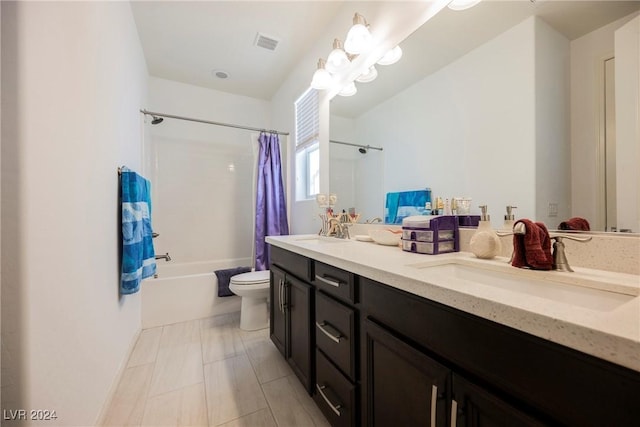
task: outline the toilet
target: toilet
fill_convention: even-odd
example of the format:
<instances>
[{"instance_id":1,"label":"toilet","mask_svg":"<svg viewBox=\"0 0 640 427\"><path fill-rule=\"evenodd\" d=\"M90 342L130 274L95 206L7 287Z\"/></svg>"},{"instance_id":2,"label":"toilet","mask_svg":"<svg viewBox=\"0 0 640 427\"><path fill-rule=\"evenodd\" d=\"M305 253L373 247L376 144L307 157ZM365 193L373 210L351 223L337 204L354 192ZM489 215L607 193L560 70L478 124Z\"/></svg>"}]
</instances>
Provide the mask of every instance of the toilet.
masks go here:
<instances>
[{"instance_id":1,"label":"toilet","mask_svg":"<svg viewBox=\"0 0 640 427\"><path fill-rule=\"evenodd\" d=\"M241 297L240 329L249 331L267 328L269 325L269 316L267 304L267 298L269 293L270 281L270 274L269 270L263 270L239 274L231 277L229 284L229 289L235 294Z\"/></svg>"}]
</instances>

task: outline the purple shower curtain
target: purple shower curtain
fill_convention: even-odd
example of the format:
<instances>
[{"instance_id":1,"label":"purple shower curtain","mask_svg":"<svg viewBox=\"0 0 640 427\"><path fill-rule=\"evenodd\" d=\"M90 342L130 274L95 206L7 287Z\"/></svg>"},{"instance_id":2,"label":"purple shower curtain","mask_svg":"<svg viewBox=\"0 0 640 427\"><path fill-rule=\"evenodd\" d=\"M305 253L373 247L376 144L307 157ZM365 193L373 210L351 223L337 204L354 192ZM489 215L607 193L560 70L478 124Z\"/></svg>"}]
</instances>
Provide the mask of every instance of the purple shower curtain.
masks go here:
<instances>
[{"instance_id":1,"label":"purple shower curtain","mask_svg":"<svg viewBox=\"0 0 640 427\"><path fill-rule=\"evenodd\" d=\"M268 245L265 241L265 236L288 235L289 231L287 219L285 196L282 176L279 137L274 133L268 134L263 132L259 138L259 146L256 198L255 247L255 270L265 270L269 268L269 254Z\"/></svg>"}]
</instances>

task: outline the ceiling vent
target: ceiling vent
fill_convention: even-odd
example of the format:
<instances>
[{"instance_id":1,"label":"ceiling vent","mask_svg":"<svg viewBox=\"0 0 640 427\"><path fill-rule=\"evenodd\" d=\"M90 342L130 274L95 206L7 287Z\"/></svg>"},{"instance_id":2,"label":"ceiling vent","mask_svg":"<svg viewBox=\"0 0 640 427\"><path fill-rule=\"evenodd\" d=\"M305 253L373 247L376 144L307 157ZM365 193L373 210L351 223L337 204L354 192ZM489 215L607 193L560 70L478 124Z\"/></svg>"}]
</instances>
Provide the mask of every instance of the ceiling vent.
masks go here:
<instances>
[{"instance_id":1,"label":"ceiling vent","mask_svg":"<svg viewBox=\"0 0 640 427\"><path fill-rule=\"evenodd\" d=\"M275 38L265 35L261 33L257 33L256 38L254 43L256 46L261 47L268 50L273 51L275 50L279 42L279 40Z\"/></svg>"}]
</instances>

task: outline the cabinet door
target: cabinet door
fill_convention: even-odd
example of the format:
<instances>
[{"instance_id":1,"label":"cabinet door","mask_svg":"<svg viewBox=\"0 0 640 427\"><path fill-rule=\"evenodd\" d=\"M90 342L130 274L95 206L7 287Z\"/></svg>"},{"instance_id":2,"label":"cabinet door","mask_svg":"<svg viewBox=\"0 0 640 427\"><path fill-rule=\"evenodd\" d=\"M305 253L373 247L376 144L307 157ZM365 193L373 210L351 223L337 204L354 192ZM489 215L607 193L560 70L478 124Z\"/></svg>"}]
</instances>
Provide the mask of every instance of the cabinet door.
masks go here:
<instances>
[{"instance_id":1,"label":"cabinet door","mask_svg":"<svg viewBox=\"0 0 640 427\"><path fill-rule=\"evenodd\" d=\"M364 321L363 333L365 338L363 355L365 391L364 397L366 408L365 412L366 426L446 426L448 417L446 401L450 394L450 371L412 346L396 337L368 319Z\"/></svg>"},{"instance_id":2,"label":"cabinet door","mask_svg":"<svg viewBox=\"0 0 640 427\"><path fill-rule=\"evenodd\" d=\"M287 323L289 332L288 339L288 347L289 349L288 360L294 372L305 386L309 392L311 392L312 380L310 373L312 364L311 341L312 328L311 307L311 302L312 290L311 286L288 275L286 281L287 294L286 301L286 311L288 315Z\"/></svg>"},{"instance_id":3,"label":"cabinet door","mask_svg":"<svg viewBox=\"0 0 640 427\"><path fill-rule=\"evenodd\" d=\"M452 425L459 427L509 427L516 426L520 427L537 426L543 426L544 424L536 420L480 387L454 374L453 379L453 396L451 410Z\"/></svg>"},{"instance_id":4,"label":"cabinet door","mask_svg":"<svg viewBox=\"0 0 640 427\"><path fill-rule=\"evenodd\" d=\"M270 338L283 356L287 357L286 338L285 299L285 281L286 277L284 272L275 266L271 266L270 271Z\"/></svg>"}]
</instances>

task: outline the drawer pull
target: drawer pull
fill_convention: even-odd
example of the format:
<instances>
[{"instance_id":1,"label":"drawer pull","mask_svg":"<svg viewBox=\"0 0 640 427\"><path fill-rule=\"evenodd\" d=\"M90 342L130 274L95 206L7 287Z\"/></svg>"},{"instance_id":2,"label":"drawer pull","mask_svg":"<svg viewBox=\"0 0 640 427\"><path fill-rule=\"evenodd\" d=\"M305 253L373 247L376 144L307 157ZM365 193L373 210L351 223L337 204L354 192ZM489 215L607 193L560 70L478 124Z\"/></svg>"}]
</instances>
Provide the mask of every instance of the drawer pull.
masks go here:
<instances>
[{"instance_id":1,"label":"drawer pull","mask_svg":"<svg viewBox=\"0 0 640 427\"><path fill-rule=\"evenodd\" d=\"M319 276L320 275L315 275L315 279L320 281L331 286L338 287L342 284L339 280L331 278L327 278Z\"/></svg>"},{"instance_id":2,"label":"drawer pull","mask_svg":"<svg viewBox=\"0 0 640 427\"><path fill-rule=\"evenodd\" d=\"M339 333L339 331L325 321L321 321L323 322L316 322L316 326L328 337L333 341L337 343L340 343L340 339L344 337Z\"/></svg>"},{"instance_id":3,"label":"drawer pull","mask_svg":"<svg viewBox=\"0 0 640 427\"><path fill-rule=\"evenodd\" d=\"M451 409L451 427L456 427L457 423L457 417L458 407L457 409L458 404L457 404L456 400L452 400Z\"/></svg>"},{"instance_id":4,"label":"drawer pull","mask_svg":"<svg viewBox=\"0 0 640 427\"><path fill-rule=\"evenodd\" d=\"M438 388L436 385L432 385L431 406L431 427L436 427L436 408L438 395Z\"/></svg>"},{"instance_id":5,"label":"drawer pull","mask_svg":"<svg viewBox=\"0 0 640 427\"><path fill-rule=\"evenodd\" d=\"M326 395L323 390L325 390L327 387L323 385L323 386L316 384L317 389L320 394L325 401L330 407L334 413L338 416L342 416L340 410L342 406L343 405L339 404L334 405L329 399Z\"/></svg>"}]
</instances>

